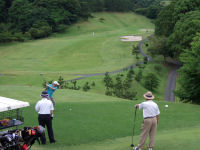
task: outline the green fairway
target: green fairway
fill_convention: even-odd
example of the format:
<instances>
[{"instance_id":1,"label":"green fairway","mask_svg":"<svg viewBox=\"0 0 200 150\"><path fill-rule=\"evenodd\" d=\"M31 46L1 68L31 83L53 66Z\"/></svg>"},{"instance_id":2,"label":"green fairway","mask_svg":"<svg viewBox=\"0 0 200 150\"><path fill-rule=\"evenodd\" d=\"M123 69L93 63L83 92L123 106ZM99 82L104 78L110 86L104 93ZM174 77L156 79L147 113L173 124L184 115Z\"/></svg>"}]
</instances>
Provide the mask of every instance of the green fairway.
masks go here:
<instances>
[{"instance_id":1,"label":"green fairway","mask_svg":"<svg viewBox=\"0 0 200 150\"><path fill-rule=\"evenodd\" d=\"M134 101L125 100L91 93L69 90L60 90L55 93L56 102L53 126L57 143L52 145L48 144L45 146L40 146L34 145L33 148L40 149L73 149L71 150L80 149L96 149L121 150L129 147L131 140L132 127L133 123L134 105L142 100ZM188 140L195 143L196 139L192 136L195 131L198 133L200 124L200 110L199 106L195 105L176 103L158 102L161 113L159 121L156 149L158 150L168 146L167 143L171 143L170 148L171 150L175 150L179 143L185 142ZM24 109L23 114L25 118L25 124L22 126L34 126L38 125L37 120L37 114L34 109L35 104L40 98L40 94L41 88L34 87L10 86L0 86L0 92L2 96L11 97L13 98L30 102L31 106ZM138 111L136 123L136 141L138 142L140 130L140 126L142 121L142 111ZM165 104L169 104L169 108L164 108ZM177 144L173 139L171 138L177 139ZM184 137L187 132L188 137ZM198 146L194 143L194 147ZM198 135L196 135L197 139Z\"/></svg>"},{"instance_id":2,"label":"green fairway","mask_svg":"<svg viewBox=\"0 0 200 150\"><path fill-rule=\"evenodd\" d=\"M156 145L154 149L155 150L184 150L188 149L197 150L199 149L200 129L200 127L197 127L193 128L187 128L179 130L173 130L166 132L159 132L156 137ZM127 150L131 150L130 144L131 142L131 137L125 137L123 138L119 138L112 140L107 140L100 142L92 143L88 144L84 144L73 146L56 146L57 149L62 150L66 150L64 149L71 150L75 150L79 149L86 150L122 150L126 149ZM46 147L39 146L35 146L36 149L41 150L46 150L55 146L50 145ZM135 136L137 137L134 137L134 142L135 146L137 144L139 140L139 136ZM147 144L144 146L147 147Z\"/></svg>"},{"instance_id":3,"label":"green fairway","mask_svg":"<svg viewBox=\"0 0 200 150\"><path fill-rule=\"evenodd\" d=\"M0 69L0 73L3 74L0 84L37 85L41 82L40 73L43 73L47 79L57 79L61 74L66 80L74 78L73 74L103 73L107 71L112 71L123 68L137 61L135 59L131 54L132 45L137 44L137 42L120 42L120 36L127 35L140 35L144 38L153 32L145 32L147 28L152 30L155 26L149 20L142 16L131 13L95 13L91 19L87 22L82 22L70 27L66 33L60 34L56 34L49 38L22 43L2 44L0 46L0 61L1 65ZM99 21L101 17L105 20L103 22ZM94 36L91 34L94 32ZM28 82L26 78L28 78Z\"/></svg>"}]
</instances>

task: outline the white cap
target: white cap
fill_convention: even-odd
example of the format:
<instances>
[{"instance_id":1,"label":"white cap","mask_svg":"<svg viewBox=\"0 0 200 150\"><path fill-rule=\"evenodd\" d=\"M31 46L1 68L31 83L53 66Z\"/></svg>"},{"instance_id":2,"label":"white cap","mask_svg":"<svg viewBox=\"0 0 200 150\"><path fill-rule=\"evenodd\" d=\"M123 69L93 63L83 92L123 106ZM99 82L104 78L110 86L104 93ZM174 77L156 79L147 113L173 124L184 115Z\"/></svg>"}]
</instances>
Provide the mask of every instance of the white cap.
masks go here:
<instances>
[{"instance_id":1,"label":"white cap","mask_svg":"<svg viewBox=\"0 0 200 150\"><path fill-rule=\"evenodd\" d=\"M59 86L60 84L56 81L55 81L52 83Z\"/></svg>"}]
</instances>

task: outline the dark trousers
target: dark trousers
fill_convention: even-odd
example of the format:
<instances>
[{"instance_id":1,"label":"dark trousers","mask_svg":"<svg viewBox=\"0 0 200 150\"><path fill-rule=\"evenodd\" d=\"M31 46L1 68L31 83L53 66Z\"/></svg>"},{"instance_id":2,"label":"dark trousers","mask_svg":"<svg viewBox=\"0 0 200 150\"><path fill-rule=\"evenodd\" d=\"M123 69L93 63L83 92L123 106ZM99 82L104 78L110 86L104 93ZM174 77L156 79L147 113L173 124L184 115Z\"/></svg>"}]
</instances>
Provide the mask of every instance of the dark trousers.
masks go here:
<instances>
[{"instance_id":1,"label":"dark trousers","mask_svg":"<svg viewBox=\"0 0 200 150\"><path fill-rule=\"evenodd\" d=\"M48 135L49 137L49 141L52 142L50 143L55 142L53 131L52 126L52 119L50 115L51 114L39 114L38 118L39 124L40 125L44 127L44 129L46 124L47 127ZM43 145L44 143L45 145L46 141L45 134L40 138Z\"/></svg>"}]
</instances>

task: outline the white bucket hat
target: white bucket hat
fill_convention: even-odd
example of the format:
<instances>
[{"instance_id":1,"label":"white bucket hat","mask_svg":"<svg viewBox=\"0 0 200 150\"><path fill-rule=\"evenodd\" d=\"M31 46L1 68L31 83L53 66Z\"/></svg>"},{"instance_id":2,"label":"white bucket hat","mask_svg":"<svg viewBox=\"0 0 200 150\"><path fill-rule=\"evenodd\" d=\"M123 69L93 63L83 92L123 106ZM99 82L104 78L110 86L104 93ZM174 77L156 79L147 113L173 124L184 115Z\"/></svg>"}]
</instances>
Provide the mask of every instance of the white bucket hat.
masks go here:
<instances>
[{"instance_id":1,"label":"white bucket hat","mask_svg":"<svg viewBox=\"0 0 200 150\"><path fill-rule=\"evenodd\" d=\"M56 81L55 81L52 83L59 86L60 84Z\"/></svg>"}]
</instances>

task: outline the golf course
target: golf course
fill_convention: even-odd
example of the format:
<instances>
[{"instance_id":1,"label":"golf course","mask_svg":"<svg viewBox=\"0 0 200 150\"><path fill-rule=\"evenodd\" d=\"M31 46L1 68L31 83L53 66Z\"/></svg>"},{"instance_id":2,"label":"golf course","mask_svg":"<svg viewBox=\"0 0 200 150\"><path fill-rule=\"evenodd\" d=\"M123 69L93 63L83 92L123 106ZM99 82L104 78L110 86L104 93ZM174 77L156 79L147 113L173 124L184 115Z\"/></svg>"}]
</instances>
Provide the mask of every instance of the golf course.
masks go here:
<instances>
[{"instance_id":1,"label":"golf course","mask_svg":"<svg viewBox=\"0 0 200 150\"><path fill-rule=\"evenodd\" d=\"M119 70L136 63L143 61L143 57L139 54L137 59L132 53L132 47L138 45L139 41L125 42L120 40L120 36L140 36L145 39L154 34L154 25L152 20L140 15L133 13L102 12L100 13L93 13L91 18L86 21L81 21L67 28L65 32L61 33L55 33L46 38L21 42L16 42L0 44L0 96L12 98L18 100L29 102L31 106L23 109L24 123L21 127L26 126L38 126L38 115L35 109L35 105L41 98L41 92L45 89L42 85L44 81L58 80L61 75L66 82L85 75L94 74L99 74ZM131 140L133 125L135 105L144 101L143 94L148 91L144 86L144 81L138 82L134 78L132 88L137 94L134 100L129 100L105 95L104 75L99 75L77 80L77 84L81 87L87 82L96 84L89 91L66 89L59 89L54 93L55 103L56 101L53 122L53 127L56 143L50 144L47 137L47 145L39 145L36 141L32 148L34 150L131 150ZM153 72L158 76L160 82L159 86L153 94L161 112L159 120L155 146L154 150L198 150L200 145L199 143L200 135L200 106L192 104L180 102L178 98L173 102L164 101L165 90L167 82L168 75L172 69L171 66L162 62L161 56L155 56L152 61L148 62L143 69L143 76ZM139 142L142 120L143 122L142 110L138 110L136 121L135 134L133 142L136 146ZM124 70L123 72L110 74L113 79L119 74L124 78L129 70ZM139 72L140 68L137 66L133 68L136 75ZM144 53L148 53L144 44ZM146 142L145 149L148 143Z\"/></svg>"}]
</instances>

